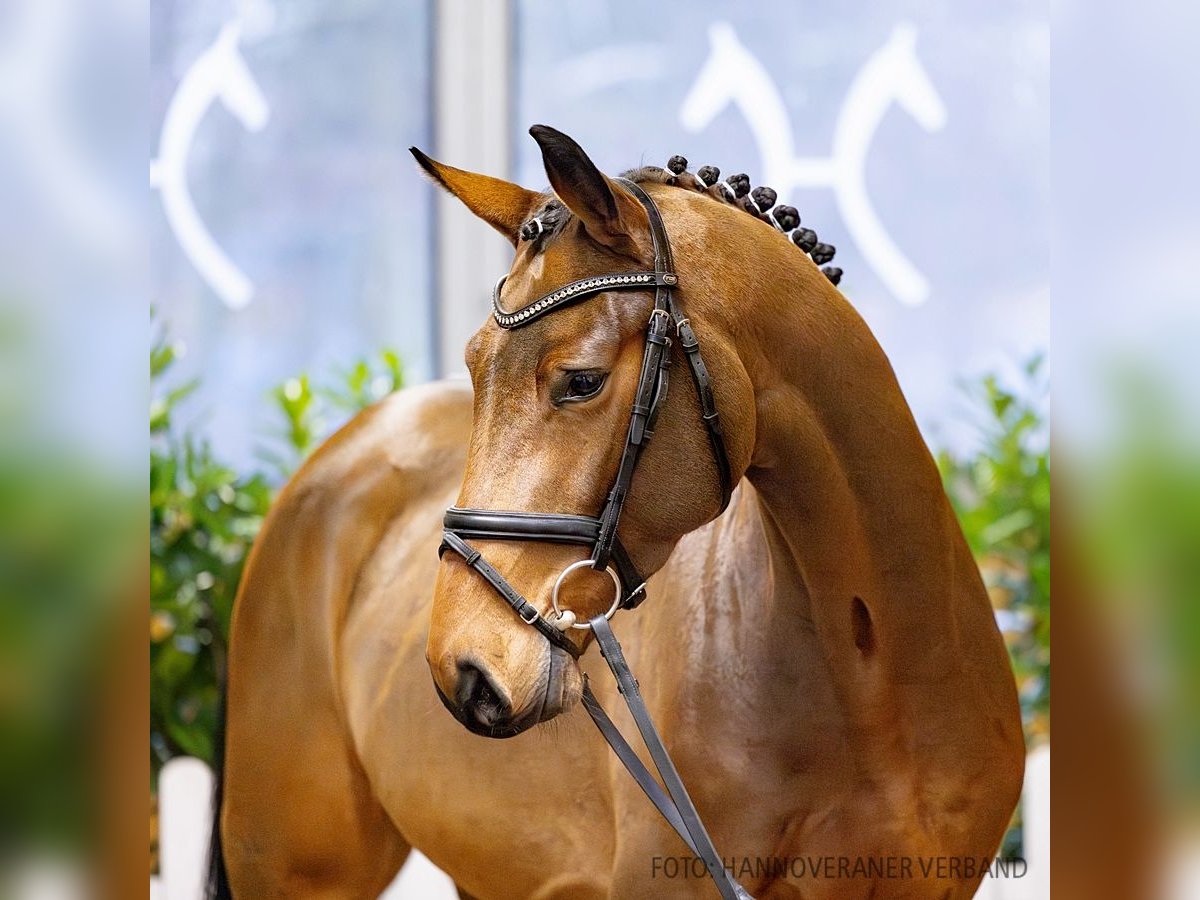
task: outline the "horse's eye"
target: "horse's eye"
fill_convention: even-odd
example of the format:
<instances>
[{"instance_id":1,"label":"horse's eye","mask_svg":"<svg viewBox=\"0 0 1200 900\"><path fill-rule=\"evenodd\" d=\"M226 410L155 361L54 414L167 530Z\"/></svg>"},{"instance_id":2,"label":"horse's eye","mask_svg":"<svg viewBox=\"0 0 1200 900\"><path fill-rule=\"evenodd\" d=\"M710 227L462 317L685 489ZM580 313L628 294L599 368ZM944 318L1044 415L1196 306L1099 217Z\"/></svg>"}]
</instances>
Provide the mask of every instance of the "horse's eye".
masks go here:
<instances>
[{"instance_id":1,"label":"horse's eye","mask_svg":"<svg viewBox=\"0 0 1200 900\"><path fill-rule=\"evenodd\" d=\"M598 393L605 383L605 374L593 372L576 372L569 377L563 400L578 400L588 398Z\"/></svg>"}]
</instances>

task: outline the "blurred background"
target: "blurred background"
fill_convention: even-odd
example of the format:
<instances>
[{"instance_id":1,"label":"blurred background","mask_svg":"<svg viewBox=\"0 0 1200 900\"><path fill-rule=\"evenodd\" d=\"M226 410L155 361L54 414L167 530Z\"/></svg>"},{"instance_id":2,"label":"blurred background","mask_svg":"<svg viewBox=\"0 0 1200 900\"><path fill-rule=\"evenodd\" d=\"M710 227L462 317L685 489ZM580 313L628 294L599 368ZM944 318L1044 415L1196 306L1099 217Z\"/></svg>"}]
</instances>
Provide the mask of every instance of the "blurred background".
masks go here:
<instances>
[{"instance_id":1,"label":"blurred background","mask_svg":"<svg viewBox=\"0 0 1200 900\"><path fill-rule=\"evenodd\" d=\"M636 2L327 2L164 0L151 5L152 290L173 338L188 349L179 374L204 377L194 398L216 450L238 463L250 460L263 436L271 387L299 371L321 372L386 345L396 350L411 381L460 372L463 345L485 316L489 288L512 255L507 243L432 189L404 151L414 144L450 163L541 188L547 183L528 126L543 121L570 133L610 173L678 154L773 187L837 251L843 286L888 350L926 433L940 445L968 448L979 434L958 412L961 381L993 372L1016 378L1023 364L1046 349L1049 329L1049 22L1044 4L844 3L835 10L706 2L657 5L652 15Z\"/></svg>"},{"instance_id":2,"label":"blurred background","mask_svg":"<svg viewBox=\"0 0 1200 900\"><path fill-rule=\"evenodd\" d=\"M1084 896L1194 896L1200 743L1196 727L1200 497L1195 222L1197 11L1079 3L848 2L840 5L442 0L438 2L211 0L9 0L0 18L0 894L53 896L87 887L63 858L102 857L102 836L130 823L134 875L144 885L148 777L152 868L159 866L158 775L171 759L211 760L224 637L244 557L274 493L305 455L354 412L402 385L460 373L464 341L485 320L490 284L507 268L512 248L420 177L406 150L412 144L447 162L541 188L546 181L527 126L542 121L572 134L608 173L678 155L773 187L837 253L843 292L868 321L892 360L985 575L1018 677L1030 752L1048 746L1050 605L1049 348L1051 272L1055 274L1055 572L1060 618L1055 744L1073 752L1061 785L1080 812L1056 850L1055 875ZM1028 830L1019 814L1002 850L1027 853ZM150 705L148 771L111 762L147 756L143 712ZM149 405L150 517L142 502Z\"/></svg>"}]
</instances>

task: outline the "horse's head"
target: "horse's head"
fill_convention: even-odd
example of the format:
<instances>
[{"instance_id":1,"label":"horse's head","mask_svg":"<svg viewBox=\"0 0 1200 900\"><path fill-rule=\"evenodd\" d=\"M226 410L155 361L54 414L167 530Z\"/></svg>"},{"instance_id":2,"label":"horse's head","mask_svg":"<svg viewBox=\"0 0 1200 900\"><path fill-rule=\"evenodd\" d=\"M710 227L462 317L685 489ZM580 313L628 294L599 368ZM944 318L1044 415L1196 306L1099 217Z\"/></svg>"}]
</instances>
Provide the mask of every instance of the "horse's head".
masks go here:
<instances>
[{"instance_id":1,"label":"horse's head","mask_svg":"<svg viewBox=\"0 0 1200 900\"><path fill-rule=\"evenodd\" d=\"M629 423L654 295L650 290L602 292L556 310L523 327L505 330L491 316L469 342L465 357L475 390L473 428L458 507L597 515L615 478ZM442 186L513 242L516 252L500 301L509 312L578 279L611 273L654 270L648 214L631 192L602 174L572 139L548 127L530 129L540 146L553 193L537 193L500 180L451 168L413 151L424 168ZM583 681L573 658L525 623L458 554L445 553L436 582L427 654L437 689L448 708L472 731L491 736L511 736L572 706L579 699ZM710 520L720 508L719 478L697 402L676 350L676 375L651 440L638 463L620 524L619 536L638 570L647 576L662 566L680 536ZM588 557L587 548L572 544L478 539L471 543L543 615L550 614L552 587L565 567ZM710 332L704 335L706 361L722 380L719 400L728 432L752 432L753 404L747 377L726 374L739 368L730 343ZM661 205L677 251L676 268L685 271L687 248L703 240L709 229L697 208L719 205L686 192L663 189L657 195L680 195ZM606 573L584 568L564 581L560 600L582 622L607 610L613 602L613 583ZM704 278L696 278L692 292L681 296L693 321L700 321ZM748 447L730 447L735 479L744 466ZM566 633L581 648L589 633L575 630Z\"/></svg>"}]
</instances>

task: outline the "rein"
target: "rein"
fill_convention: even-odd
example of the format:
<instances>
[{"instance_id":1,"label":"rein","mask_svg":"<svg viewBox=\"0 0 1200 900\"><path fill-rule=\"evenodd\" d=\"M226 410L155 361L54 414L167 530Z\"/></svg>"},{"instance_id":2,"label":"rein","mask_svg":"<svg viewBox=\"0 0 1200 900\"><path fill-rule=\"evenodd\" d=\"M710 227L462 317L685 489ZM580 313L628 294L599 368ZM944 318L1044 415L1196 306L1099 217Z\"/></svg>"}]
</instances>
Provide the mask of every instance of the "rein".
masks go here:
<instances>
[{"instance_id":1,"label":"rein","mask_svg":"<svg viewBox=\"0 0 1200 900\"><path fill-rule=\"evenodd\" d=\"M511 606L524 623L538 630L550 643L577 659L582 653L565 635L571 629L592 631L665 786L664 791L601 706L585 680L582 703L612 750L660 813L698 858L702 859L724 900L749 900L750 896L724 867L651 718L634 677L608 621L618 609L633 609L646 598L645 583L616 534L638 460L651 438L668 389L673 329L689 365L719 475L723 512L732 493L732 476L710 379L694 332L671 292L678 283L668 237L660 212L652 199L636 182L618 179L646 209L654 248L654 271L625 272L587 278L568 284L510 313L499 303L506 275L497 282L492 295L493 316L502 329L518 328L570 303L604 291L655 289L655 302L647 326L644 352L627 434L616 477L599 516L450 507L446 513L439 555L454 551ZM591 547L591 558L571 564L558 577L552 593L553 618L548 618L524 598L469 542L467 538L573 543ZM615 595L611 609L585 623L577 622L574 612L559 609L558 593L569 574L583 566L607 572L614 581Z\"/></svg>"}]
</instances>

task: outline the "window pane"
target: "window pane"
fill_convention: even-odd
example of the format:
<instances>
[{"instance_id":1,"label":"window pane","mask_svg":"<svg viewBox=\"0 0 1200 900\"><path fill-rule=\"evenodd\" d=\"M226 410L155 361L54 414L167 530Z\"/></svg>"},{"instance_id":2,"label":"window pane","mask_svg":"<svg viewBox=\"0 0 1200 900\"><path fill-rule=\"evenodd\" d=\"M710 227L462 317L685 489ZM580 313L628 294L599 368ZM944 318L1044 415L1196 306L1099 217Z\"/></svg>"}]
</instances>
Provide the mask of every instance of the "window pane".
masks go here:
<instances>
[{"instance_id":1,"label":"window pane","mask_svg":"<svg viewBox=\"0 0 1200 900\"><path fill-rule=\"evenodd\" d=\"M269 388L302 370L321 375L383 345L399 349L411 381L432 373L431 189L420 176L405 148L430 142L428 4L382 0L216 3L174 0L152 5L152 157L158 157L151 252L153 296L174 337L186 342L185 372L203 377L197 405L204 413L204 430L234 462L248 460L269 435Z\"/></svg>"}]
</instances>

